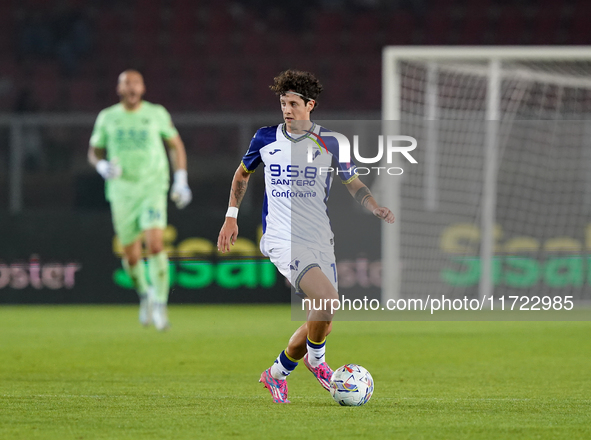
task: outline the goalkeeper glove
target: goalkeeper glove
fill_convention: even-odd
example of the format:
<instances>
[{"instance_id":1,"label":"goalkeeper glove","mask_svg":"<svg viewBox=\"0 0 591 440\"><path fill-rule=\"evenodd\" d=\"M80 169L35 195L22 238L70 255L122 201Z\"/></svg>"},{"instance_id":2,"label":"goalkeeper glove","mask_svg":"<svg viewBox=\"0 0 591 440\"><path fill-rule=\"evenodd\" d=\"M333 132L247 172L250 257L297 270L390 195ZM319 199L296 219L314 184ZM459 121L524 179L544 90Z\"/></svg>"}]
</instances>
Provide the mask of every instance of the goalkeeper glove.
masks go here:
<instances>
[{"instance_id":1,"label":"goalkeeper glove","mask_svg":"<svg viewBox=\"0 0 591 440\"><path fill-rule=\"evenodd\" d=\"M187 180L187 171L183 169L178 169L174 174L174 182L172 186L171 195L171 199L175 202L178 209L183 209L191 202L192 198L192 193L188 185Z\"/></svg>"},{"instance_id":2,"label":"goalkeeper glove","mask_svg":"<svg viewBox=\"0 0 591 440\"><path fill-rule=\"evenodd\" d=\"M106 180L110 179L114 179L120 177L122 173L122 169L121 168L116 161L109 161L103 159L98 162L96 166L97 172Z\"/></svg>"}]
</instances>

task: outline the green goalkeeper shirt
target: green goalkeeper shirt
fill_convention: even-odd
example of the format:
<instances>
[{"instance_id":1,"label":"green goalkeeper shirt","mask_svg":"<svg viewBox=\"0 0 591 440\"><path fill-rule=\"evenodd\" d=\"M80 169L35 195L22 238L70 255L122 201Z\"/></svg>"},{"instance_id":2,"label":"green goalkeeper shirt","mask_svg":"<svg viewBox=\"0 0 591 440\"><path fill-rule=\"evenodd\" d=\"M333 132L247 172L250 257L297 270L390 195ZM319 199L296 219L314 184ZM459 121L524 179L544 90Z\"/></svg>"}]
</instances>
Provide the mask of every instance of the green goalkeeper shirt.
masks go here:
<instances>
[{"instance_id":1,"label":"green goalkeeper shirt","mask_svg":"<svg viewBox=\"0 0 591 440\"><path fill-rule=\"evenodd\" d=\"M121 198L134 198L141 197L158 192L167 191L169 186L169 170L167 154L162 139L175 137L178 133L172 122L170 115L163 106L142 101L141 105L136 111L127 111L121 103L109 107L101 111L97 118L90 141L91 146L97 148L106 148L107 160L117 162L123 171L120 178L107 180L106 185L106 196L109 201Z\"/></svg>"}]
</instances>

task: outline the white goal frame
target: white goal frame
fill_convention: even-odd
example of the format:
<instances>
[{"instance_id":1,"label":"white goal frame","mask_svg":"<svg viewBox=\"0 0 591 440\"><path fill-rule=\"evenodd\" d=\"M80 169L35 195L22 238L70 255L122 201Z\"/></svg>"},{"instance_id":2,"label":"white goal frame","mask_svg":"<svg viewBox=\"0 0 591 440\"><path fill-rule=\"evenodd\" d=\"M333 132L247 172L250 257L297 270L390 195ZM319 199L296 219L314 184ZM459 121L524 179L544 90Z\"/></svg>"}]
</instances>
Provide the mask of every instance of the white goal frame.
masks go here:
<instances>
[{"instance_id":1,"label":"white goal frame","mask_svg":"<svg viewBox=\"0 0 591 440\"><path fill-rule=\"evenodd\" d=\"M494 252L494 235L498 154L498 123L494 123L500 119L501 90L503 61L591 61L591 46L516 46L510 47L492 46L488 47L468 46L385 46L382 55L382 121L399 121L401 117L401 102L400 61L420 60L428 63L426 107L426 119L437 119L437 111L436 92L436 83L430 80L438 61L480 61L488 64L485 120L493 122L487 123L485 145L485 156L483 174L483 197L481 215L481 247L480 260L482 265L479 292L480 298L491 297L494 292L492 276L492 264ZM392 225L382 224L382 301L401 298L400 225L398 221ZM387 185L382 179L381 198L380 202L389 207L399 218L401 211L400 180L390 178ZM426 205L436 206L436 180L432 177L436 170L436 155L432 154L433 160L427 159L426 167L429 171L425 177L425 185L427 189ZM436 149L436 134L427 134L426 149L428 154Z\"/></svg>"}]
</instances>

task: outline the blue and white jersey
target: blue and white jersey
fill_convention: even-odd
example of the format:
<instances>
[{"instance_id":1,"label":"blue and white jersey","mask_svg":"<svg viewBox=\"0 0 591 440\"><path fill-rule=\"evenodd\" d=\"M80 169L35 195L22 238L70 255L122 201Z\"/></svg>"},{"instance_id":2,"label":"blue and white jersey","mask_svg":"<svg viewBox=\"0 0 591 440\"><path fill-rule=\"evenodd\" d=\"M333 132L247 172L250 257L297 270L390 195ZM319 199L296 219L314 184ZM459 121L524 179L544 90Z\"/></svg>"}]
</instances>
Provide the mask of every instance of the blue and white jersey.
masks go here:
<instances>
[{"instance_id":1,"label":"blue and white jersey","mask_svg":"<svg viewBox=\"0 0 591 440\"><path fill-rule=\"evenodd\" d=\"M334 137L322 135L330 131L314 123L307 134L297 137L287 132L284 123L277 126L261 128L256 132L242 161L243 168L249 173L254 172L260 163L264 163L265 183L265 195L263 207L263 237L261 241L261 251L267 256L267 250L274 246L288 247L295 244L322 251L333 251L334 241L326 204L328 199L334 173L336 173L343 183L348 183L357 178L356 167L352 162L340 163L338 159L338 142Z\"/></svg>"}]
</instances>

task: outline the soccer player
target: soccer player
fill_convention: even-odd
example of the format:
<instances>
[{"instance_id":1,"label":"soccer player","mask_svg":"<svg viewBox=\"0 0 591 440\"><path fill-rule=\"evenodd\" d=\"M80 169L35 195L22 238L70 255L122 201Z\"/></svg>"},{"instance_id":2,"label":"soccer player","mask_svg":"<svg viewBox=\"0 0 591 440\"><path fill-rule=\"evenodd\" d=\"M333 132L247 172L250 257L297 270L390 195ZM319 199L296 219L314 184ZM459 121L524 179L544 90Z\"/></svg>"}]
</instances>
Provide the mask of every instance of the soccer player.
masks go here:
<instances>
[{"instance_id":1,"label":"soccer player","mask_svg":"<svg viewBox=\"0 0 591 440\"><path fill-rule=\"evenodd\" d=\"M265 195L263 210L263 234L260 245L262 253L267 256L298 292L314 301L338 299L336 265L333 246L333 237L326 205L333 176L333 169L355 199L377 217L389 223L395 220L389 209L378 205L368 188L359 180L354 163L341 163L338 159L338 144L334 138L325 134L330 132L310 120L311 113L317 106L317 99L323 87L314 76L307 72L288 70L276 77L271 88L279 97L284 123L259 129L254 136L247 151L233 177L228 210L218 238L218 250L228 252L238 237L237 214L251 175L260 163L264 163ZM308 310L306 323L297 329L290 339L286 349L281 352L271 367L264 371L259 379L270 392L275 403L289 403L286 379L301 359L323 387L328 390L332 371L325 360L325 341L332 328L332 313L324 308L320 310Z\"/></svg>"},{"instance_id":2,"label":"soccer player","mask_svg":"<svg viewBox=\"0 0 591 440\"><path fill-rule=\"evenodd\" d=\"M117 91L121 102L101 111L98 115L90 141L88 156L89 161L106 181L106 197L110 203L114 228L124 250L123 267L132 279L140 300L139 320L144 326L153 323L158 330L166 330L169 326L167 307L169 288L169 270L168 257L163 246L163 232L167 224L167 194L169 186L169 165L162 139L166 141L174 170L174 181L171 192L171 198L180 210L188 205L193 197L187 182L187 172L185 147L165 107L142 100L145 90L142 74L135 70L125 70L118 78ZM142 254L142 234L145 241L149 274L152 285L148 285Z\"/></svg>"}]
</instances>

